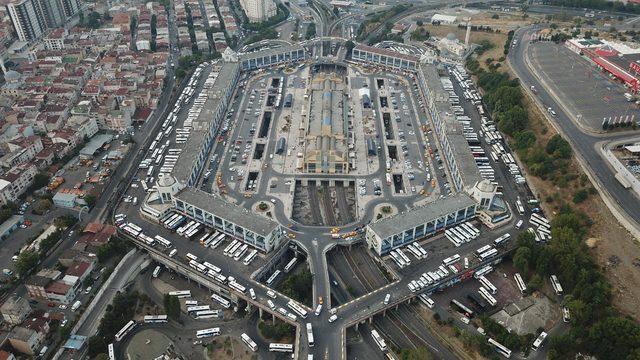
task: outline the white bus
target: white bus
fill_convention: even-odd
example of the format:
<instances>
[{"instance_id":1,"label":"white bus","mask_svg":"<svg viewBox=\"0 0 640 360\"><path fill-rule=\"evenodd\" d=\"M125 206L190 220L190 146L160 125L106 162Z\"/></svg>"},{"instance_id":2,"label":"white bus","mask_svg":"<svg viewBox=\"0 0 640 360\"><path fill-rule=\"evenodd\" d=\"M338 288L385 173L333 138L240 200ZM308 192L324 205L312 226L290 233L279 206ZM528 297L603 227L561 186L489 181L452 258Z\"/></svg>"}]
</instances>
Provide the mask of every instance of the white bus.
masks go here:
<instances>
[{"instance_id":1,"label":"white bus","mask_svg":"<svg viewBox=\"0 0 640 360\"><path fill-rule=\"evenodd\" d=\"M481 262L482 262L496 256L498 254L498 250L494 248L491 249L483 253L478 257Z\"/></svg>"},{"instance_id":2,"label":"white bus","mask_svg":"<svg viewBox=\"0 0 640 360\"><path fill-rule=\"evenodd\" d=\"M563 289L556 275L551 275L550 278L552 286L557 296L561 296L563 293Z\"/></svg>"},{"instance_id":3,"label":"white bus","mask_svg":"<svg viewBox=\"0 0 640 360\"><path fill-rule=\"evenodd\" d=\"M274 282L278 276L281 272L280 270L276 270L268 279L266 283L269 286L271 286Z\"/></svg>"},{"instance_id":4,"label":"white bus","mask_svg":"<svg viewBox=\"0 0 640 360\"><path fill-rule=\"evenodd\" d=\"M256 344L246 333L242 333L241 336L242 341L254 352L255 352L259 349L258 348Z\"/></svg>"},{"instance_id":5,"label":"white bus","mask_svg":"<svg viewBox=\"0 0 640 360\"><path fill-rule=\"evenodd\" d=\"M173 291L169 292L170 297L171 296L175 296L179 298L186 298L191 297L191 291L189 290L185 290L183 291Z\"/></svg>"},{"instance_id":6,"label":"white bus","mask_svg":"<svg viewBox=\"0 0 640 360\"><path fill-rule=\"evenodd\" d=\"M399 268L404 268L406 265L403 259L393 250L390 253L394 261L395 261Z\"/></svg>"},{"instance_id":7,"label":"white bus","mask_svg":"<svg viewBox=\"0 0 640 360\"><path fill-rule=\"evenodd\" d=\"M308 314L306 310L305 310L295 302L293 300L289 300L289 301L287 304L288 307L303 318L306 318Z\"/></svg>"},{"instance_id":8,"label":"white bus","mask_svg":"<svg viewBox=\"0 0 640 360\"><path fill-rule=\"evenodd\" d=\"M185 255L188 260L198 261L198 257L190 253L188 253Z\"/></svg>"},{"instance_id":9,"label":"white bus","mask_svg":"<svg viewBox=\"0 0 640 360\"><path fill-rule=\"evenodd\" d=\"M195 306L188 306L187 309L187 313L190 313L205 310L210 310L210 306L208 305L197 305Z\"/></svg>"},{"instance_id":10,"label":"white bus","mask_svg":"<svg viewBox=\"0 0 640 360\"><path fill-rule=\"evenodd\" d=\"M387 346L385 340L381 337L377 331L378 330L373 329L371 332L372 337L374 340L374 341L381 351L385 352L386 350L387 352Z\"/></svg>"},{"instance_id":11,"label":"white bus","mask_svg":"<svg viewBox=\"0 0 640 360\"><path fill-rule=\"evenodd\" d=\"M494 240L494 246L501 246L501 245L509 240L511 236L509 233L507 233L503 235Z\"/></svg>"},{"instance_id":12,"label":"white bus","mask_svg":"<svg viewBox=\"0 0 640 360\"><path fill-rule=\"evenodd\" d=\"M154 237L157 242L162 245L166 248L168 249L172 247L172 243L168 240L159 235L155 235Z\"/></svg>"},{"instance_id":13,"label":"white bus","mask_svg":"<svg viewBox=\"0 0 640 360\"><path fill-rule=\"evenodd\" d=\"M457 235L456 235L448 229L448 230L445 231L445 236L457 247L461 246L463 242L464 241L460 241L460 240Z\"/></svg>"},{"instance_id":14,"label":"white bus","mask_svg":"<svg viewBox=\"0 0 640 360\"><path fill-rule=\"evenodd\" d=\"M200 238L198 241L200 244L201 245L205 247L209 244L205 242L210 238L211 234L210 232L205 232Z\"/></svg>"},{"instance_id":15,"label":"white bus","mask_svg":"<svg viewBox=\"0 0 640 360\"><path fill-rule=\"evenodd\" d=\"M446 266L451 265L455 263L460 259L460 255L459 254L455 254L443 260L442 263Z\"/></svg>"},{"instance_id":16,"label":"white bus","mask_svg":"<svg viewBox=\"0 0 640 360\"><path fill-rule=\"evenodd\" d=\"M308 345L309 347L313 347L314 345L314 341L312 324L310 323L306 323L307 337L308 341Z\"/></svg>"},{"instance_id":17,"label":"white bus","mask_svg":"<svg viewBox=\"0 0 640 360\"><path fill-rule=\"evenodd\" d=\"M245 293L246 289L244 286L238 283L234 280L233 281L229 281L228 285L233 289L241 293Z\"/></svg>"},{"instance_id":18,"label":"white bus","mask_svg":"<svg viewBox=\"0 0 640 360\"><path fill-rule=\"evenodd\" d=\"M466 222L461 224L461 226L465 228L468 232L471 232L474 236L474 238L479 236L480 232L477 228L470 223L469 222Z\"/></svg>"},{"instance_id":19,"label":"white bus","mask_svg":"<svg viewBox=\"0 0 640 360\"><path fill-rule=\"evenodd\" d=\"M497 288L484 276L479 276L478 279L479 281L482 285L483 286L493 294L496 294L497 292Z\"/></svg>"},{"instance_id":20,"label":"white bus","mask_svg":"<svg viewBox=\"0 0 640 360\"><path fill-rule=\"evenodd\" d=\"M519 273L515 273L514 276L514 278L519 289L522 295L523 293L523 296L526 291L526 286L520 274Z\"/></svg>"},{"instance_id":21,"label":"white bus","mask_svg":"<svg viewBox=\"0 0 640 360\"><path fill-rule=\"evenodd\" d=\"M212 294L211 296L212 300L213 300L222 305L223 307L228 309L231 305L230 301L216 294Z\"/></svg>"},{"instance_id":22,"label":"white bus","mask_svg":"<svg viewBox=\"0 0 640 360\"><path fill-rule=\"evenodd\" d=\"M291 344L275 343L271 343L269 346L269 351L272 352L286 352L290 353L293 352L293 345Z\"/></svg>"},{"instance_id":23,"label":"white bus","mask_svg":"<svg viewBox=\"0 0 640 360\"><path fill-rule=\"evenodd\" d=\"M427 307L432 308L436 305L435 304L434 301L424 294L419 294L419 297L420 301L424 303Z\"/></svg>"},{"instance_id":24,"label":"white bus","mask_svg":"<svg viewBox=\"0 0 640 360\"><path fill-rule=\"evenodd\" d=\"M205 273L207 272L207 268L203 265L197 262L197 261L192 260L189 262L189 266L194 269L201 273Z\"/></svg>"},{"instance_id":25,"label":"white bus","mask_svg":"<svg viewBox=\"0 0 640 360\"><path fill-rule=\"evenodd\" d=\"M542 331L536 339L532 345L532 351L537 351L542 345L547 336L547 333L543 331Z\"/></svg>"},{"instance_id":26,"label":"white bus","mask_svg":"<svg viewBox=\"0 0 640 360\"><path fill-rule=\"evenodd\" d=\"M203 319L218 318L220 314L221 313L217 310L203 310L199 311L196 311L194 315L195 319Z\"/></svg>"},{"instance_id":27,"label":"white bus","mask_svg":"<svg viewBox=\"0 0 640 360\"><path fill-rule=\"evenodd\" d=\"M217 273L221 273L221 269L218 267L210 263L205 261L203 264L204 266L213 271Z\"/></svg>"},{"instance_id":28,"label":"white bus","mask_svg":"<svg viewBox=\"0 0 640 360\"><path fill-rule=\"evenodd\" d=\"M252 262L257 255L257 252L259 252L255 249L253 249L245 258L243 262L244 265L247 266Z\"/></svg>"},{"instance_id":29,"label":"white bus","mask_svg":"<svg viewBox=\"0 0 640 360\"><path fill-rule=\"evenodd\" d=\"M154 277L152 278L157 278L159 276L161 269L161 268L158 264L154 270L152 276Z\"/></svg>"},{"instance_id":30,"label":"white bus","mask_svg":"<svg viewBox=\"0 0 640 360\"><path fill-rule=\"evenodd\" d=\"M511 350L510 350L495 340L489 337L488 341L494 348L499 354L507 358L510 358L511 354Z\"/></svg>"},{"instance_id":31,"label":"white bus","mask_svg":"<svg viewBox=\"0 0 640 360\"><path fill-rule=\"evenodd\" d=\"M226 256L231 257L233 257L235 253L242 245L242 244L239 240L229 251L226 255Z\"/></svg>"},{"instance_id":32,"label":"white bus","mask_svg":"<svg viewBox=\"0 0 640 360\"><path fill-rule=\"evenodd\" d=\"M131 320L115 335L115 340L119 342L120 341L138 324L135 321Z\"/></svg>"},{"instance_id":33,"label":"white bus","mask_svg":"<svg viewBox=\"0 0 640 360\"><path fill-rule=\"evenodd\" d=\"M168 316L166 315L145 315L144 318L144 323L164 323L168 322Z\"/></svg>"},{"instance_id":34,"label":"white bus","mask_svg":"<svg viewBox=\"0 0 640 360\"><path fill-rule=\"evenodd\" d=\"M520 199L517 199L516 203L516 207L518 212L520 215L524 215L525 211L521 201Z\"/></svg>"},{"instance_id":35,"label":"white bus","mask_svg":"<svg viewBox=\"0 0 640 360\"><path fill-rule=\"evenodd\" d=\"M422 255L419 250L418 250L411 244L410 243L407 247L412 254L418 259L421 259Z\"/></svg>"},{"instance_id":36,"label":"white bus","mask_svg":"<svg viewBox=\"0 0 640 360\"><path fill-rule=\"evenodd\" d=\"M234 240L228 245L227 245L223 251L223 254L226 256L228 256L229 253L232 248L237 244L238 244L238 240Z\"/></svg>"},{"instance_id":37,"label":"white bus","mask_svg":"<svg viewBox=\"0 0 640 360\"><path fill-rule=\"evenodd\" d=\"M544 226L549 227L551 226L550 222L545 218L542 216L536 213L532 213L530 219L532 221L534 221L539 224Z\"/></svg>"},{"instance_id":38,"label":"white bus","mask_svg":"<svg viewBox=\"0 0 640 360\"><path fill-rule=\"evenodd\" d=\"M248 248L248 244L244 244L235 252L234 256L234 260L238 261L243 257L246 252Z\"/></svg>"},{"instance_id":39,"label":"white bus","mask_svg":"<svg viewBox=\"0 0 640 360\"><path fill-rule=\"evenodd\" d=\"M108 352L109 360L115 360L115 355L113 342L108 345Z\"/></svg>"},{"instance_id":40,"label":"white bus","mask_svg":"<svg viewBox=\"0 0 640 360\"><path fill-rule=\"evenodd\" d=\"M293 257L287 264L284 269L284 272L287 273L296 265L298 259L297 257Z\"/></svg>"},{"instance_id":41,"label":"white bus","mask_svg":"<svg viewBox=\"0 0 640 360\"><path fill-rule=\"evenodd\" d=\"M427 257L427 253L425 249L418 243L416 243L418 242L414 243L414 247L419 250L422 255L423 258L425 258Z\"/></svg>"},{"instance_id":42,"label":"white bus","mask_svg":"<svg viewBox=\"0 0 640 360\"><path fill-rule=\"evenodd\" d=\"M407 265L411 265L411 263L410 259L406 255L402 249L397 249L397 254L404 260Z\"/></svg>"},{"instance_id":43,"label":"white bus","mask_svg":"<svg viewBox=\"0 0 640 360\"><path fill-rule=\"evenodd\" d=\"M186 306L194 306L198 305L198 301L196 300L186 300L185 303Z\"/></svg>"},{"instance_id":44,"label":"white bus","mask_svg":"<svg viewBox=\"0 0 640 360\"><path fill-rule=\"evenodd\" d=\"M216 328L212 328L200 330L196 331L196 337L199 338L203 338L216 336L220 335L220 329L221 328L217 327Z\"/></svg>"},{"instance_id":45,"label":"white bus","mask_svg":"<svg viewBox=\"0 0 640 360\"><path fill-rule=\"evenodd\" d=\"M213 240L209 247L213 249L216 249L222 242L225 238L225 234L220 234Z\"/></svg>"},{"instance_id":46,"label":"white bus","mask_svg":"<svg viewBox=\"0 0 640 360\"><path fill-rule=\"evenodd\" d=\"M482 276L492 271L494 269L489 265L488 265L479 269L474 273L474 277L477 279Z\"/></svg>"},{"instance_id":47,"label":"white bus","mask_svg":"<svg viewBox=\"0 0 640 360\"><path fill-rule=\"evenodd\" d=\"M476 257L480 257L481 254L494 248L493 247L492 245L485 245L475 251L474 254Z\"/></svg>"},{"instance_id":48,"label":"white bus","mask_svg":"<svg viewBox=\"0 0 640 360\"><path fill-rule=\"evenodd\" d=\"M492 306L496 306L497 302L496 300L489 292L484 286L481 286L478 291L481 296Z\"/></svg>"}]
</instances>

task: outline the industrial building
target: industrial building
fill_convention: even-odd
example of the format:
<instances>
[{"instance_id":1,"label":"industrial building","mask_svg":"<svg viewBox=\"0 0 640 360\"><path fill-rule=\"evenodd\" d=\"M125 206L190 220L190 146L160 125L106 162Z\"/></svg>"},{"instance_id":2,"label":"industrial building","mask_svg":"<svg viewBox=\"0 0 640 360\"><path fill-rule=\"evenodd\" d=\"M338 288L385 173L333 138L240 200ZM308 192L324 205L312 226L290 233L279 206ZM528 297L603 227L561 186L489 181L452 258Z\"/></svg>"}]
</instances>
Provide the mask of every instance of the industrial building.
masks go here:
<instances>
[{"instance_id":1,"label":"industrial building","mask_svg":"<svg viewBox=\"0 0 640 360\"><path fill-rule=\"evenodd\" d=\"M370 223L366 228L366 242L377 254L381 256L396 248L400 247L419 239L433 235L449 227L474 218L476 214L476 201L464 192L444 198L432 203L386 218Z\"/></svg>"}]
</instances>

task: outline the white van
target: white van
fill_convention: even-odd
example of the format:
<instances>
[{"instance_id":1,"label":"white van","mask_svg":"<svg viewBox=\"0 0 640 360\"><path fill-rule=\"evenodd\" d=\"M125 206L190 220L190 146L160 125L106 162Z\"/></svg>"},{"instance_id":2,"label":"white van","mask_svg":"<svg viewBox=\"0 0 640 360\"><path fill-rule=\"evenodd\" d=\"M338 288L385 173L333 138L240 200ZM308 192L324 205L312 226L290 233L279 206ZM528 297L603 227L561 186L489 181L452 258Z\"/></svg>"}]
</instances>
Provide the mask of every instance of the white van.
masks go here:
<instances>
[{"instance_id":1,"label":"white van","mask_svg":"<svg viewBox=\"0 0 640 360\"><path fill-rule=\"evenodd\" d=\"M319 316L322 310L323 305L321 304L320 304L316 307L315 311L315 315L318 316Z\"/></svg>"},{"instance_id":2,"label":"white van","mask_svg":"<svg viewBox=\"0 0 640 360\"><path fill-rule=\"evenodd\" d=\"M521 228L523 224L523 220L521 219L516 223L515 227L516 229L520 229Z\"/></svg>"},{"instance_id":3,"label":"white van","mask_svg":"<svg viewBox=\"0 0 640 360\"><path fill-rule=\"evenodd\" d=\"M383 303L385 304L383 305L387 305L389 302L390 298L390 294L386 294L385 298Z\"/></svg>"},{"instance_id":4,"label":"white van","mask_svg":"<svg viewBox=\"0 0 640 360\"><path fill-rule=\"evenodd\" d=\"M276 295L272 290L268 290L267 292L267 296L268 296L273 299L276 299Z\"/></svg>"},{"instance_id":5,"label":"white van","mask_svg":"<svg viewBox=\"0 0 640 360\"><path fill-rule=\"evenodd\" d=\"M255 292L253 288L250 288L249 291L250 295L253 300L256 300L256 296Z\"/></svg>"}]
</instances>

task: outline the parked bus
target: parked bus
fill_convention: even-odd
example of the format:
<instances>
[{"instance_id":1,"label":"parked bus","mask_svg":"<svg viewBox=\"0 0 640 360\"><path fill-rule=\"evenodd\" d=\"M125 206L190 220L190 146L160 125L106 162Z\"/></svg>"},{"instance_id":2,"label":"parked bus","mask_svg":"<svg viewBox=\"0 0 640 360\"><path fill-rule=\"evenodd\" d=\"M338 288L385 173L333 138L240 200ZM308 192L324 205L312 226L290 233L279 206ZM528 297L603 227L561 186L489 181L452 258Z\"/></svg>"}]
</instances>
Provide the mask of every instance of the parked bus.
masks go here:
<instances>
[{"instance_id":1,"label":"parked bus","mask_svg":"<svg viewBox=\"0 0 640 360\"><path fill-rule=\"evenodd\" d=\"M219 234L212 242L209 247L213 249L216 249L222 242L225 238L225 234Z\"/></svg>"},{"instance_id":2,"label":"parked bus","mask_svg":"<svg viewBox=\"0 0 640 360\"><path fill-rule=\"evenodd\" d=\"M455 310L461 313L467 317L472 318L474 314L474 312L469 308L457 300L456 299L452 299L450 303L451 307Z\"/></svg>"},{"instance_id":3,"label":"parked bus","mask_svg":"<svg viewBox=\"0 0 640 360\"><path fill-rule=\"evenodd\" d=\"M307 337L308 341L308 345L309 347L313 347L314 345L314 340L312 324L310 323L306 323Z\"/></svg>"},{"instance_id":4,"label":"parked bus","mask_svg":"<svg viewBox=\"0 0 640 360\"><path fill-rule=\"evenodd\" d=\"M481 262L482 262L496 256L498 254L498 250L494 248L491 249L483 253L478 257Z\"/></svg>"},{"instance_id":5,"label":"parked bus","mask_svg":"<svg viewBox=\"0 0 640 360\"><path fill-rule=\"evenodd\" d=\"M238 283L234 280L233 281L229 281L228 285L233 289L241 293L245 293L246 289L244 286Z\"/></svg>"},{"instance_id":6,"label":"parked bus","mask_svg":"<svg viewBox=\"0 0 640 360\"><path fill-rule=\"evenodd\" d=\"M226 256L228 256L229 253L232 248L236 246L239 242L238 240L232 240L234 241L229 244L223 251L223 254Z\"/></svg>"},{"instance_id":7,"label":"parked bus","mask_svg":"<svg viewBox=\"0 0 640 360\"><path fill-rule=\"evenodd\" d=\"M494 240L494 246L500 246L505 243L510 239L511 235L507 233L501 236Z\"/></svg>"},{"instance_id":8,"label":"parked bus","mask_svg":"<svg viewBox=\"0 0 640 360\"><path fill-rule=\"evenodd\" d=\"M526 286L520 274L519 273L515 273L514 276L514 278L519 289L521 293L522 294L524 295L526 291Z\"/></svg>"},{"instance_id":9,"label":"parked bus","mask_svg":"<svg viewBox=\"0 0 640 360\"><path fill-rule=\"evenodd\" d=\"M185 255L188 260L198 261L198 257L190 253L188 253Z\"/></svg>"},{"instance_id":10,"label":"parked bus","mask_svg":"<svg viewBox=\"0 0 640 360\"><path fill-rule=\"evenodd\" d=\"M542 331L536 339L532 345L532 351L537 351L542 345L547 336L547 333L543 331Z\"/></svg>"},{"instance_id":11,"label":"parked bus","mask_svg":"<svg viewBox=\"0 0 640 360\"><path fill-rule=\"evenodd\" d=\"M243 257L246 252L248 248L248 244L244 244L235 252L234 256L234 260L238 261Z\"/></svg>"},{"instance_id":12,"label":"parked bus","mask_svg":"<svg viewBox=\"0 0 640 360\"><path fill-rule=\"evenodd\" d=\"M115 360L115 355L113 342L108 345L108 352L109 360Z\"/></svg>"},{"instance_id":13,"label":"parked bus","mask_svg":"<svg viewBox=\"0 0 640 360\"><path fill-rule=\"evenodd\" d=\"M451 265L455 263L460 259L460 255L459 254L455 254L443 260L442 263L446 266Z\"/></svg>"},{"instance_id":14,"label":"parked bus","mask_svg":"<svg viewBox=\"0 0 640 360\"><path fill-rule=\"evenodd\" d=\"M533 221L534 220L540 225L545 225L543 226L549 227L551 226L550 222L545 218L542 216L536 213L532 213L530 219L531 220Z\"/></svg>"},{"instance_id":15,"label":"parked bus","mask_svg":"<svg viewBox=\"0 0 640 360\"><path fill-rule=\"evenodd\" d=\"M496 300L489 292L484 286L481 286L478 291L479 293L482 297L484 299L492 306L496 306L497 302Z\"/></svg>"},{"instance_id":16,"label":"parked bus","mask_svg":"<svg viewBox=\"0 0 640 360\"><path fill-rule=\"evenodd\" d=\"M242 341L254 352L255 352L259 349L258 348L256 344L246 333L242 333L241 336Z\"/></svg>"},{"instance_id":17,"label":"parked bus","mask_svg":"<svg viewBox=\"0 0 640 360\"><path fill-rule=\"evenodd\" d=\"M201 338L211 337L220 335L220 329L221 328L217 327L216 328L212 328L200 330L196 331L196 337L200 339Z\"/></svg>"},{"instance_id":18,"label":"parked bus","mask_svg":"<svg viewBox=\"0 0 640 360\"><path fill-rule=\"evenodd\" d=\"M484 276L479 276L478 278L479 282L493 294L496 294L497 292L497 288Z\"/></svg>"},{"instance_id":19,"label":"parked bus","mask_svg":"<svg viewBox=\"0 0 640 360\"><path fill-rule=\"evenodd\" d=\"M216 294L212 294L211 297L214 301L220 304L225 308L229 309L231 305L230 301Z\"/></svg>"},{"instance_id":20,"label":"parked bus","mask_svg":"<svg viewBox=\"0 0 640 360\"><path fill-rule=\"evenodd\" d=\"M379 348L382 352L386 352L387 350L387 346L385 340L381 337L377 331L378 330L373 329L371 332L371 335L374 340L374 341Z\"/></svg>"},{"instance_id":21,"label":"parked bus","mask_svg":"<svg viewBox=\"0 0 640 360\"><path fill-rule=\"evenodd\" d=\"M497 352L501 355L507 358L510 358L511 354L511 350L510 350L495 340L489 337L488 342L488 343L492 345L496 351Z\"/></svg>"},{"instance_id":22,"label":"parked bus","mask_svg":"<svg viewBox=\"0 0 640 360\"><path fill-rule=\"evenodd\" d=\"M172 243L168 240L159 235L155 235L154 238L157 242L163 246L168 249L172 247Z\"/></svg>"},{"instance_id":23,"label":"parked bus","mask_svg":"<svg viewBox=\"0 0 640 360\"><path fill-rule=\"evenodd\" d=\"M135 321L131 320L115 335L115 340L119 342L120 341L132 330L134 329L137 324Z\"/></svg>"},{"instance_id":24,"label":"parked bus","mask_svg":"<svg viewBox=\"0 0 640 360\"><path fill-rule=\"evenodd\" d=\"M244 265L247 266L252 262L257 255L258 251L255 249L253 249L245 258L243 262Z\"/></svg>"},{"instance_id":25,"label":"parked bus","mask_svg":"<svg viewBox=\"0 0 640 360\"><path fill-rule=\"evenodd\" d=\"M168 316L166 315L147 315L145 316L144 317L144 323L164 323L168 322Z\"/></svg>"},{"instance_id":26,"label":"parked bus","mask_svg":"<svg viewBox=\"0 0 640 360\"><path fill-rule=\"evenodd\" d=\"M268 279L266 283L269 286L271 286L274 282L278 276L281 272L280 270L276 270Z\"/></svg>"},{"instance_id":27,"label":"parked bus","mask_svg":"<svg viewBox=\"0 0 640 360\"><path fill-rule=\"evenodd\" d=\"M159 276L161 269L161 268L158 264L154 270L152 276L154 277L152 278L157 278Z\"/></svg>"},{"instance_id":28,"label":"parked bus","mask_svg":"<svg viewBox=\"0 0 640 360\"><path fill-rule=\"evenodd\" d=\"M306 310L305 310L295 302L293 300L289 300L289 301L287 304L287 306L303 318L306 318L308 314Z\"/></svg>"},{"instance_id":29,"label":"parked bus","mask_svg":"<svg viewBox=\"0 0 640 360\"><path fill-rule=\"evenodd\" d=\"M284 272L287 273L296 265L298 259L297 257L293 257L287 264L284 269Z\"/></svg>"},{"instance_id":30,"label":"parked bus","mask_svg":"<svg viewBox=\"0 0 640 360\"><path fill-rule=\"evenodd\" d=\"M217 318L221 315L219 310L200 310L202 311L197 311L193 314L196 320L197 319L204 319Z\"/></svg>"},{"instance_id":31,"label":"parked bus","mask_svg":"<svg viewBox=\"0 0 640 360\"><path fill-rule=\"evenodd\" d=\"M561 285L556 275L551 275L550 278L552 286L557 296L561 296L563 294L563 290Z\"/></svg>"},{"instance_id":32,"label":"parked bus","mask_svg":"<svg viewBox=\"0 0 640 360\"><path fill-rule=\"evenodd\" d=\"M187 309L187 313L194 313L198 311L206 310L210 310L210 306L208 305L197 305L193 306L188 306Z\"/></svg>"},{"instance_id":33,"label":"parked bus","mask_svg":"<svg viewBox=\"0 0 640 360\"><path fill-rule=\"evenodd\" d=\"M210 263L205 261L203 264L204 266L213 271L217 273L221 273L221 269L218 267Z\"/></svg>"},{"instance_id":34,"label":"parked bus","mask_svg":"<svg viewBox=\"0 0 640 360\"><path fill-rule=\"evenodd\" d=\"M179 298L186 298L191 297L191 291L189 290L185 290L183 291L173 291L169 292L170 297L171 296L175 296Z\"/></svg>"},{"instance_id":35,"label":"parked bus","mask_svg":"<svg viewBox=\"0 0 640 360\"><path fill-rule=\"evenodd\" d=\"M485 245L475 251L474 254L476 257L480 257L481 254L494 248L493 247L492 245Z\"/></svg>"},{"instance_id":36,"label":"parked bus","mask_svg":"<svg viewBox=\"0 0 640 360\"><path fill-rule=\"evenodd\" d=\"M411 261L410 260L406 255L402 249L396 249L397 254L404 260L407 265L411 265Z\"/></svg>"}]
</instances>

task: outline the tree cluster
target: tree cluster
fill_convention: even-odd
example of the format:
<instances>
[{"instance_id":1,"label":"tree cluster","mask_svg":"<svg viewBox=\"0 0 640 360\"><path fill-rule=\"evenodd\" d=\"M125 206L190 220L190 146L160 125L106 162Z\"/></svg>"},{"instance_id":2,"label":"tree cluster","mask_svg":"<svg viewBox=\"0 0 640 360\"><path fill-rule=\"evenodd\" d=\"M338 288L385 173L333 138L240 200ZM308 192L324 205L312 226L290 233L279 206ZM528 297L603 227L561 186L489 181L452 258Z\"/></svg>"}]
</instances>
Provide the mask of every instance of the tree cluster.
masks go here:
<instances>
[{"instance_id":1,"label":"tree cluster","mask_svg":"<svg viewBox=\"0 0 640 360\"><path fill-rule=\"evenodd\" d=\"M281 292L291 298L309 306L313 305L312 292L312 275L308 269L305 270L290 276L282 283Z\"/></svg>"},{"instance_id":2,"label":"tree cluster","mask_svg":"<svg viewBox=\"0 0 640 360\"><path fill-rule=\"evenodd\" d=\"M589 9L610 11L640 14L640 6L631 2L612 1L602 0L546 0L542 2L549 5L576 8L584 8Z\"/></svg>"},{"instance_id":3,"label":"tree cluster","mask_svg":"<svg viewBox=\"0 0 640 360\"><path fill-rule=\"evenodd\" d=\"M590 255L584 241L591 223L587 216L566 206L552 221L552 239L548 246L539 246L535 243L534 236L528 232L522 232L518 237L518 248L513 258L513 263L529 282L541 282L537 286L543 285L542 277L547 280L552 273L557 275L565 294L563 305L570 309L572 325L571 330L562 335L550 337L548 359L560 359L573 358L577 352L589 353L600 359L636 359L640 354L640 326L630 319L619 315L611 305L612 291L611 287Z\"/></svg>"},{"instance_id":4,"label":"tree cluster","mask_svg":"<svg viewBox=\"0 0 640 360\"><path fill-rule=\"evenodd\" d=\"M178 297L165 294L164 299L164 306L165 312L168 317L173 320L179 320L180 316L180 303Z\"/></svg>"},{"instance_id":5,"label":"tree cluster","mask_svg":"<svg viewBox=\"0 0 640 360\"><path fill-rule=\"evenodd\" d=\"M276 341L276 342L288 336L291 336L294 331L290 325L278 319L275 323L276 324L272 324L262 321L258 324L259 331L265 338Z\"/></svg>"},{"instance_id":6,"label":"tree cluster","mask_svg":"<svg viewBox=\"0 0 640 360\"><path fill-rule=\"evenodd\" d=\"M130 293L118 293L115 297L112 304L107 307L105 313L100 322L97 334L88 339L88 354L90 358L93 358L107 349L108 344L113 342L115 334L128 322L134 317L138 301L138 292Z\"/></svg>"}]
</instances>

